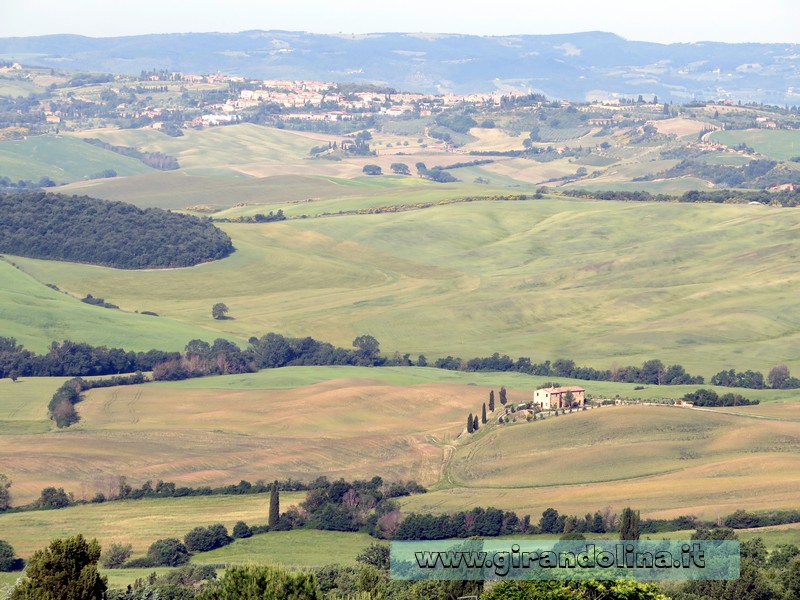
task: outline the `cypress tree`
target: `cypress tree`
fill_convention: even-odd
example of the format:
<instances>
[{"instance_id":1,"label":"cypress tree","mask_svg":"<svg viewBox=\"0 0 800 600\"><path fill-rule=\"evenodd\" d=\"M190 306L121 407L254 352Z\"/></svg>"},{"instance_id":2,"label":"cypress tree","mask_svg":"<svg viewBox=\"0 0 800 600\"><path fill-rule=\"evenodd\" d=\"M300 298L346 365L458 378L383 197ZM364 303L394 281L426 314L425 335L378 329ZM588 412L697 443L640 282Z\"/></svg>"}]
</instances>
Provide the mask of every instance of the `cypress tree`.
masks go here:
<instances>
[{"instance_id":1,"label":"cypress tree","mask_svg":"<svg viewBox=\"0 0 800 600\"><path fill-rule=\"evenodd\" d=\"M477 431L479 427L478 418L477 414L476 416L475 414L473 421L473 431Z\"/></svg>"},{"instance_id":2,"label":"cypress tree","mask_svg":"<svg viewBox=\"0 0 800 600\"><path fill-rule=\"evenodd\" d=\"M623 510L621 517L620 534L620 540L638 540L640 536L640 515L639 511L635 511L631 508L627 507Z\"/></svg>"},{"instance_id":3,"label":"cypress tree","mask_svg":"<svg viewBox=\"0 0 800 600\"><path fill-rule=\"evenodd\" d=\"M484 402L482 408L481 423L486 425L487 421L486 405Z\"/></svg>"},{"instance_id":4,"label":"cypress tree","mask_svg":"<svg viewBox=\"0 0 800 600\"><path fill-rule=\"evenodd\" d=\"M495 408L495 401L494 390L491 390L489 396L489 410L493 412L494 412Z\"/></svg>"},{"instance_id":5,"label":"cypress tree","mask_svg":"<svg viewBox=\"0 0 800 600\"><path fill-rule=\"evenodd\" d=\"M272 527L278 524L280 514L279 507L279 499L278 482L276 479L271 487L269 511L268 524L271 528Z\"/></svg>"},{"instance_id":6,"label":"cypress tree","mask_svg":"<svg viewBox=\"0 0 800 600\"><path fill-rule=\"evenodd\" d=\"M504 405L507 403L506 390L504 386L500 387L499 398L501 404Z\"/></svg>"},{"instance_id":7,"label":"cypress tree","mask_svg":"<svg viewBox=\"0 0 800 600\"><path fill-rule=\"evenodd\" d=\"M470 413L467 420L467 430L469 434L473 433L473 417L472 413Z\"/></svg>"}]
</instances>

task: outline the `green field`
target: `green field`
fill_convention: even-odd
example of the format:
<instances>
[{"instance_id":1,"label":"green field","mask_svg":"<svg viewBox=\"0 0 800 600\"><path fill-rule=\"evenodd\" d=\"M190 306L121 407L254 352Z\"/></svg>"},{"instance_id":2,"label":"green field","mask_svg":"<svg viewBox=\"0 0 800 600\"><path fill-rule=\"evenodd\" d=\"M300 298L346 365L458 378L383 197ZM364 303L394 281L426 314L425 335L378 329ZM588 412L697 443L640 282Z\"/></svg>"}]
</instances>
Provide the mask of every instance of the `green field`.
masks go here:
<instances>
[{"instance_id":1,"label":"green field","mask_svg":"<svg viewBox=\"0 0 800 600\"><path fill-rule=\"evenodd\" d=\"M43 404L43 399L49 399L55 391L68 378L21 378L15 383L8 378L0 379L0 436L43 433L50 430L52 424L47 415L46 404Z\"/></svg>"},{"instance_id":2,"label":"green field","mask_svg":"<svg viewBox=\"0 0 800 600\"><path fill-rule=\"evenodd\" d=\"M133 557L144 556L150 544L158 539L173 537L181 538L195 527L223 523L230 532L237 521L242 520L251 525L266 523L269 500L268 494L225 495L120 501L76 506L55 510L0 514L0 530L3 538L12 545L19 556L27 558L36 550L45 546L54 538L82 534L89 539L96 538L105 548L114 543L130 543L133 548ZM288 508L305 499L305 493L281 492L281 510ZM119 482L110 478L105 484L110 488Z\"/></svg>"},{"instance_id":3,"label":"green field","mask_svg":"<svg viewBox=\"0 0 800 600\"><path fill-rule=\"evenodd\" d=\"M23 179L36 181L46 176L59 183L88 179L94 175L108 169L114 169L119 176L133 175L155 171L138 160L120 155L91 145L73 137L52 135L31 137L21 140L0 142L0 175L8 176L13 180Z\"/></svg>"},{"instance_id":4,"label":"green field","mask_svg":"<svg viewBox=\"0 0 800 600\"><path fill-rule=\"evenodd\" d=\"M17 258L22 269L41 282L51 282L78 297L91 293L128 309L153 310L166 319L243 340L272 330L291 336L310 336L347 347L357 335L368 333L380 340L383 351L468 358L498 352L540 360L565 357L603 369L657 357L708 377L723 368L768 370L777 363L797 364L800 359L800 321L794 317L794 299L800 291L798 268L800 214L793 210L735 205L703 205L601 202L545 199L539 201L462 203L399 213L291 220L272 224L223 224L238 250L227 259L186 269L139 272ZM214 322L209 315L211 305L225 301L234 319ZM127 335L105 343L126 346ZM40 330L42 345L55 336Z\"/></svg>"},{"instance_id":5,"label":"green field","mask_svg":"<svg viewBox=\"0 0 800 600\"><path fill-rule=\"evenodd\" d=\"M127 130L94 130L80 133L78 137L95 137L112 144L136 147L141 150L160 152L177 158L184 172L197 175L207 175L209 169L216 169L219 174L230 176L236 173L255 174L260 169L269 165L278 166L301 161L308 157L308 151L319 142L273 128L246 124L237 126L213 128L201 131L187 129L181 137L173 138L151 129Z\"/></svg>"},{"instance_id":6,"label":"green field","mask_svg":"<svg viewBox=\"0 0 800 600\"><path fill-rule=\"evenodd\" d=\"M18 343L33 351L44 354L52 341L71 340L112 347L123 347L127 350L144 351L154 348L166 350L182 350L190 339L200 338L211 341L220 335L203 327L135 313L134 310L153 310L145 298L142 304L125 306L124 302L116 303L128 310L113 310L81 303L78 299L89 293L99 296L93 289L75 289L75 298L43 285L52 281L37 281L5 261L0 261L0 330L3 336L16 338ZM99 267L83 266L90 271Z\"/></svg>"},{"instance_id":7,"label":"green field","mask_svg":"<svg viewBox=\"0 0 800 600\"><path fill-rule=\"evenodd\" d=\"M753 129L749 130L716 131L710 136L710 140L732 147L744 143L766 157L776 160L786 160L800 155L800 131L788 130L774 130Z\"/></svg>"},{"instance_id":8,"label":"green field","mask_svg":"<svg viewBox=\"0 0 800 600\"><path fill-rule=\"evenodd\" d=\"M378 541L367 534L312 530L298 530L283 532L272 532L237 541L225 547L205 553L196 554L191 562L199 564L240 564L254 561L285 565L291 567L318 567L328 564L353 565L357 556L368 546Z\"/></svg>"}]
</instances>

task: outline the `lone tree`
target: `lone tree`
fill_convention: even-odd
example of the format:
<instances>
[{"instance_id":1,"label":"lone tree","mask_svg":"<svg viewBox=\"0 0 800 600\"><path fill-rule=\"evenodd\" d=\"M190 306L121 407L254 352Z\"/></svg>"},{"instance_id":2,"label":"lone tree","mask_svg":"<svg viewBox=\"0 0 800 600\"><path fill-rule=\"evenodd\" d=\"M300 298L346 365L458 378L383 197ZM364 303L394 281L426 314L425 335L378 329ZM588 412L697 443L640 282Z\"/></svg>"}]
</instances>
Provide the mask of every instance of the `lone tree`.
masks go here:
<instances>
[{"instance_id":1,"label":"lone tree","mask_svg":"<svg viewBox=\"0 0 800 600\"><path fill-rule=\"evenodd\" d=\"M640 515L639 511L634 511L631 507L626 507L623 511L621 516L620 533L620 540L638 540L640 536Z\"/></svg>"},{"instance_id":2,"label":"lone tree","mask_svg":"<svg viewBox=\"0 0 800 600\"><path fill-rule=\"evenodd\" d=\"M276 479L271 486L268 525L271 527L277 526L280 516L279 503L279 497L278 482Z\"/></svg>"},{"instance_id":3,"label":"lone tree","mask_svg":"<svg viewBox=\"0 0 800 600\"><path fill-rule=\"evenodd\" d=\"M500 389L499 394L499 400L502 405L505 405L507 402L506 389L503 385Z\"/></svg>"},{"instance_id":4,"label":"lone tree","mask_svg":"<svg viewBox=\"0 0 800 600\"><path fill-rule=\"evenodd\" d=\"M357 350L359 358L371 364L373 363L380 350L379 342L372 335L363 335L355 338L352 344Z\"/></svg>"},{"instance_id":5,"label":"lone tree","mask_svg":"<svg viewBox=\"0 0 800 600\"><path fill-rule=\"evenodd\" d=\"M401 175L410 175L410 169L405 163L401 163L392 163L390 167L393 173Z\"/></svg>"},{"instance_id":6,"label":"lone tree","mask_svg":"<svg viewBox=\"0 0 800 600\"><path fill-rule=\"evenodd\" d=\"M364 174L372 176L380 175L382 174L382 170L380 166L375 164L365 164L362 170Z\"/></svg>"},{"instance_id":7,"label":"lone tree","mask_svg":"<svg viewBox=\"0 0 800 600\"><path fill-rule=\"evenodd\" d=\"M97 563L101 554L100 544L94 539L88 543L80 534L73 537L53 540L47 548L35 552L28 562L26 575L11 594L11 600L62 599L99 600L106 597L107 579L97 572Z\"/></svg>"},{"instance_id":8,"label":"lone tree","mask_svg":"<svg viewBox=\"0 0 800 600\"><path fill-rule=\"evenodd\" d=\"M783 388L790 377L790 372L787 366L783 364L775 366L771 369L767 376L768 385L772 388L779 389Z\"/></svg>"},{"instance_id":9,"label":"lone tree","mask_svg":"<svg viewBox=\"0 0 800 600\"><path fill-rule=\"evenodd\" d=\"M491 390L489 396L489 410L494 413L495 407L495 403L494 390Z\"/></svg>"},{"instance_id":10,"label":"lone tree","mask_svg":"<svg viewBox=\"0 0 800 600\"><path fill-rule=\"evenodd\" d=\"M12 481L4 474L0 473L0 512L8 510L11 506L11 495L9 489L11 487Z\"/></svg>"},{"instance_id":11,"label":"lone tree","mask_svg":"<svg viewBox=\"0 0 800 600\"><path fill-rule=\"evenodd\" d=\"M221 320L224 319L229 310L225 304L220 302L213 305L212 310L212 317L217 320Z\"/></svg>"}]
</instances>

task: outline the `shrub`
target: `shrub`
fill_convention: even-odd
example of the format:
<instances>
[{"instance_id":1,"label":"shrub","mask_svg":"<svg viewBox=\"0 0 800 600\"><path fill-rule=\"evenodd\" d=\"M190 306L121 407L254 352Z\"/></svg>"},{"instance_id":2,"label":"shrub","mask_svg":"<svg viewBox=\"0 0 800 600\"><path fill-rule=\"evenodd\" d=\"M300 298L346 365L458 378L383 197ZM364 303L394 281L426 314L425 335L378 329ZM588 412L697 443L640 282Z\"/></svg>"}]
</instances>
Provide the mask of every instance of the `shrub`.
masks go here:
<instances>
[{"instance_id":1,"label":"shrub","mask_svg":"<svg viewBox=\"0 0 800 600\"><path fill-rule=\"evenodd\" d=\"M36 504L38 507L48 509L57 509L69 506L71 502L69 497L63 488L48 487L43 489L39 498Z\"/></svg>"},{"instance_id":2,"label":"shrub","mask_svg":"<svg viewBox=\"0 0 800 600\"><path fill-rule=\"evenodd\" d=\"M253 534L253 532L249 526L243 521L238 521L235 525L232 531L232 535L234 539L242 539L251 537Z\"/></svg>"},{"instance_id":3,"label":"shrub","mask_svg":"<svg viewBox=\"0 0 800 600\"><path fill-rule=\"evenodd\" d=\"M101 563L104 568L111 569L122 568L131 556L132 552L132 544L124 544L114 543L102 554Z\"/></svg>"},{"instance_id":4,"label":"shrub","mask_svg":"<svg viewBox=\"0 0 800 600\"><path fill-rule=\"evenodd\" d=\"M149 548L147 555L153 566L168 566L173 567L181 565L189 561L191 554L185 545L179 540L175 538L168 538L155 541Z\"/></svg>"},{"instance_id":5,"label":"shrub","mask_svg":"<svg viewBox=\"0 0 800 600\"><path fill-rule=\"evenodd\" d=\"M187 549L192 552L206 552L226 545L231 543L232 539L228 534L227 529L221 524L217 524L207 527L197 527L184 536L184 541Z\"/></svg>"},{"instance_id":6,"label":"shrub","mask_svg":"<svg viewBox=\"0 0 800 600\"><path fill-rule=\"evenodd\" d=\"M24 561L20 558L16 557L12 546L4 540L0 540L0 572L6 572L22 570L24 566Z\"/></svg>"},{"instance_id":7,"label":"shrub","mask_svg":"<svg viewBox=\"0 0 800 600\"><path fill-rule=\"evenodd\" d=\"M227 569L218 584L209 589L206 598L217 600L238 600L244 598L293 598L299 600L310 600L322 598L313 573L294 572L274 566L249 564L250 565L232 566Z\"/></svg>"},{"instance_id":8,"label":"shrub","mask_svg":"<svg viewBox=\"0 0 800 600\"><path fill-rule=\"evenodd\" d=\"M128 569L143 568L149 568L157 566L150 558L146 557L139 557L129 561L124 564L122 568Z\"/></svg>"}]
</instances>

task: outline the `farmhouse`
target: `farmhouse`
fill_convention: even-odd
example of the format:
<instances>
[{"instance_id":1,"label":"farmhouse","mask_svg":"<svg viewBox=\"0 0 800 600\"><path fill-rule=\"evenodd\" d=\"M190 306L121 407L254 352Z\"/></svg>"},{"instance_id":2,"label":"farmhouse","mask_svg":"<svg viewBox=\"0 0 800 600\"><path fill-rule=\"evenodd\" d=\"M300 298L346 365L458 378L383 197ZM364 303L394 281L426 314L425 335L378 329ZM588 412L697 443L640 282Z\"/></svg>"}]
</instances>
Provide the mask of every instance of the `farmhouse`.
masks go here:
<instances>
[{"instance_id":1,"label":"farmhouse","mask_svg":"<svg viewBox=\"0 0 800 600\"><path fill-rule=\"evenodd\" d=\"M567 387L556 387L542 388L535 391L534 396L534 403L539 405L541 409L546 410L571 407L567 397L571 392L572 400L572 406L583 407L585 402L585 388L574 386Z\"/></svg>"}]
</instances>

